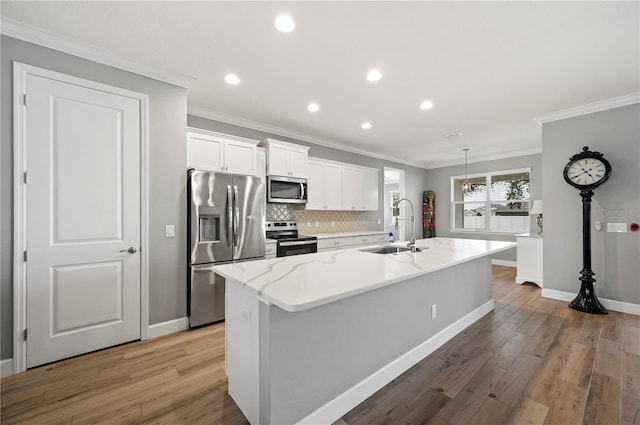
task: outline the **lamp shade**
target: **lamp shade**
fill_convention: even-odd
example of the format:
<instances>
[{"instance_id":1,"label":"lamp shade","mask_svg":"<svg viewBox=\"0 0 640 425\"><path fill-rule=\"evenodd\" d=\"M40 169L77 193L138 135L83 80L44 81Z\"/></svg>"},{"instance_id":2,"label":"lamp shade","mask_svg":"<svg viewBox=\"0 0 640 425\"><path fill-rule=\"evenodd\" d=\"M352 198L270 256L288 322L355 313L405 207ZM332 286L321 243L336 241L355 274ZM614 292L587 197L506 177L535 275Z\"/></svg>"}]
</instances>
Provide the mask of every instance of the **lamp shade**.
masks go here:
<instances>
[{"instance_id":1,"label":"lamp shade","mask_svg":"<svg viewBox=\"0 0 640 425\"><path fill-rule=\"evenodd\" d=\"M530 215L539 214L543 214L543 201L541 200L535 200L532 208L530 212Z\"/></svg>"}]
</instances>

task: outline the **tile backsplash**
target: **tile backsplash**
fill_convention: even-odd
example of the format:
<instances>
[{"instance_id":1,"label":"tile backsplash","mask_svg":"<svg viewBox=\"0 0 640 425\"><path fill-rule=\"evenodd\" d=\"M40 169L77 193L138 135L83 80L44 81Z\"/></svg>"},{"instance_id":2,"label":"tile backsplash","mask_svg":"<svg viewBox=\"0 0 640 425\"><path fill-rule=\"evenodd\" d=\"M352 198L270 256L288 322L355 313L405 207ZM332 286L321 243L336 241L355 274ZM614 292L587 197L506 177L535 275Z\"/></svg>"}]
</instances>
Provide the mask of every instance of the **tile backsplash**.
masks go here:
<instances>
[{"instance_id":1,"label":"tile backsplash","mask_svg":"<svg viewBox=\"0 0 640 425\"><path fill-rule=\"evenodd\" d=\"M333 211L307 210L297 207L292 204L274 204L268 203L266 210L266 220L297 220L300 233L328 233L345 232L366 231L368 223L367 220L367 212L359 211ZM310 227L306 226L310 223Z\"/></svg>"}]
</instances>

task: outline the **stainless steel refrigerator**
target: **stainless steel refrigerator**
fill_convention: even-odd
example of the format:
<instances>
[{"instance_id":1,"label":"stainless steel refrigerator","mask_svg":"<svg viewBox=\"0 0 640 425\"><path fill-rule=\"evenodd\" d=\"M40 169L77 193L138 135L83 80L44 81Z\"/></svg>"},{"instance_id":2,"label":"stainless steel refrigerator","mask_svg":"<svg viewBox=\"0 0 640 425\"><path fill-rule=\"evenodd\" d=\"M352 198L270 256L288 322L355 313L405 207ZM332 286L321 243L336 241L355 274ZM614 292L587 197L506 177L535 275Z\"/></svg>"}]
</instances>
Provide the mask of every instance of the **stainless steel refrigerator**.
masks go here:
<instances>
[{"instance_id":1,"label":"stainless steel refrigerator","mask_svg":"<svg viewBox=\"0 0 640 425\"><path fill-rule=\"evenodd\" d=\"M188 261L189 265L188 278L188 305L189 327L196 327L225 319L225 280L211 271L211 266L221 263L263 258L265 254L265 218L266 206L265 183L263 179L251 176L244 176L189 169L188 174Z\"/></svg>"}]
</instances>

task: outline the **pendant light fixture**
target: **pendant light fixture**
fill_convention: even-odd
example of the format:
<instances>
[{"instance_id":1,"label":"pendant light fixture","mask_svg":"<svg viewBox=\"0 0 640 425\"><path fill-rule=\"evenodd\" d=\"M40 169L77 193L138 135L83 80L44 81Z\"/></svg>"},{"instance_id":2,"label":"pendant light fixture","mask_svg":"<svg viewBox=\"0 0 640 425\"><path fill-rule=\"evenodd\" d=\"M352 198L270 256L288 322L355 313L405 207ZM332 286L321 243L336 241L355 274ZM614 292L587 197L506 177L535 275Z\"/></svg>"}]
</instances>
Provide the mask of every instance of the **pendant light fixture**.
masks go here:
<instances>
[{"instance_id":1,"label":"pendant light fixture","mask_svg":"<svg viewBox=\"0 0 640 425\"><path fill-rule=\"evenodd\" d=\"M467 153L469 150L469 148L464 148L463 150L465 153L465 179L462 183L462 190L463 194L469 192L470 190L470 184L468 180L467 163Z\"/></svg>"}]
</instances>

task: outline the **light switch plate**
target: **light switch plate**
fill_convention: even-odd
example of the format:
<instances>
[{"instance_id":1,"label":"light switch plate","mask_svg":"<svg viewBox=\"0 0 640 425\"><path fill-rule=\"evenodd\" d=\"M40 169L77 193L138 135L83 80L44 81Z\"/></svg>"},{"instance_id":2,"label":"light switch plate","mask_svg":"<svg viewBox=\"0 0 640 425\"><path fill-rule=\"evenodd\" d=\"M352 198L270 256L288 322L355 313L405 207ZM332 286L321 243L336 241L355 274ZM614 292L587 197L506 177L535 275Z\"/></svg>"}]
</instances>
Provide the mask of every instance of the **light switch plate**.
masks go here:
<instances>
[{"instance_id":1,"label":"light switch plate","mask_svg":"<svg viewBox=\"0 0 640 425\"><path fill-rule=\"evenodd\" d=\"M165 236L166 238L170 238L175 237L175 229L174 225L166 225L165 228Z\"/></svg>"},{"instance_id":2,"label":"light switch plate","mask_svg":"<svg viewBox=\"0 0 640 425\"><path fill-rule=\"evenodd\" d=\"M607 232L618 232L622 233L627 232L627 228L626 223L607 223Z\"/></svg>"}]
</instances>

